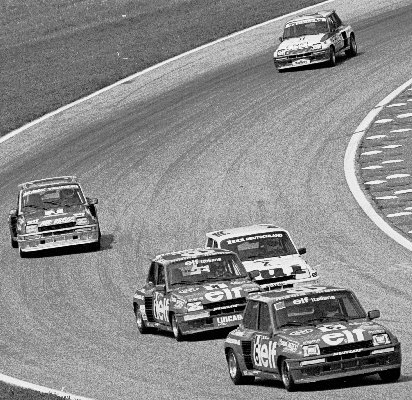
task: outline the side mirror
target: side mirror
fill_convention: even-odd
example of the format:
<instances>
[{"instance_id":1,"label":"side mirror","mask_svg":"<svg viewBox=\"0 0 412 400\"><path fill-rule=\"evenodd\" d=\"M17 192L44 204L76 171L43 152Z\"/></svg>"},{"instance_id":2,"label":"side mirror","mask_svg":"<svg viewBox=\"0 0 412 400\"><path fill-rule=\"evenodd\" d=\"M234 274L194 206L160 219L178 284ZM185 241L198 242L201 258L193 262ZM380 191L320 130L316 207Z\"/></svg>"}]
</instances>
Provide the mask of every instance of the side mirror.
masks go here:
<instances>
[{"instance_id":1,"label":"side mirror","mask_svg":"<svg viewBox=\"0 0 412 400\"><path fill-rule=\"evenodd\" d=\"M155 290L159 292L165 293L166 289L166 288L165 284L159 284L155 286Z\"/></svg>"},{"instance_id":2,"label":"side mirror","mask_svg":"<svg viewBox=\"0 0 412 400\"><path fill-rule=\"evenodd\" d=\"M98 204L98 199L96 198L86 198L89 205L93 205Z\"/></svg>"},{"instance_id":3,"label":"side mirror","mask_svg":"<svg viewBox=\"0 0 412 400\"><path fill-rule=\"evenodd\" d=\"M303 247L298 249L298 253L301 255L306 254L306 249L307 248Z\"/></svg>"},{"instance_id":4,"label":"side mirror","mask_svg":"<svg viewBox=\"0 0 412 400\"><path fill-rule=\"evenodd\" d=\"M279 37L279 42L283 42L283 37Z\"/></svg>"},{"instance_id":5,"label":"side mirror","mask_svg":"<svg viewBox=\"0 0 412 400\"><path fill-rule=\"evenodd\" d=\"M372 310L367 313L369 319L372 320L380 317L380 311L378 310Z\"/></svg>"},{"instance_id":6,"label":"side mirror","mask_svg":"<svg viewBox=\"0 0 412 400\"><path fill-rule=\"evenodd\" d=\"M17 215L17 210L15 209L13 209L9 211L9 216L14 217Z\"/></svg>"}]
</instances>

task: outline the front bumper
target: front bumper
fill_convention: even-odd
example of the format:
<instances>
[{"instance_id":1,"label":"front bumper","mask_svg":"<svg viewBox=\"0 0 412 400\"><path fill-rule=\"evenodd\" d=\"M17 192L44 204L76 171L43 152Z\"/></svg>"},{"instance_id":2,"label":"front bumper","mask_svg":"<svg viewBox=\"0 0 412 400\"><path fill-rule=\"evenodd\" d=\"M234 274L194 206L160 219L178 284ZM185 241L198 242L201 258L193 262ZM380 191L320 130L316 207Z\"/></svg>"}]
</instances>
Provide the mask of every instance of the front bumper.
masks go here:
<instances>
[{"instance_id":1,"label":"front bumper","mask_svg":"<svg viewBox=\"0 0 412 400\"><path fill-rule=\"evenodd\" d=\"M295 54L291 54L280 57L274 58L274 62L275 66L278 70L282 69L291 68L296 68L308 65L319 63L327 62L330 58L330 54L329 50L319 50L317 51L312 51L303 53Z\"/></svg>"},{"instance_id":2,"label":"front bumper","mask_svg":"<svg viewBox=\"0 0 412 400\"><path fill-rule=\"evenodd\" d=\"M19 235L17 240L21 251L26 252L31 252L40 250L87 244L97 243L100 239L99 228L98 224L81 226L55 231L47 231L31 234Z\"/></svg>"},{"instance_id":3,"label":"front bumper","mask_svg":"<svg viewBox=\"0 0 412 400\"><path fill-rule=\"evenodd\" d=\"M334 356L328 355L296 360L290 358L289 365L291 374L295 383L307 383L359 375L371 375L383 371L401 367L401 354L400 343L389 346L381 346L378 348L369 348L359 353L347 354L339 356ZM313 364L303 364L301 363L314 362ZM374 351L383 351L375 354ZM325 358L324 362L320 361Z\"/></svg>"}]
</instances>

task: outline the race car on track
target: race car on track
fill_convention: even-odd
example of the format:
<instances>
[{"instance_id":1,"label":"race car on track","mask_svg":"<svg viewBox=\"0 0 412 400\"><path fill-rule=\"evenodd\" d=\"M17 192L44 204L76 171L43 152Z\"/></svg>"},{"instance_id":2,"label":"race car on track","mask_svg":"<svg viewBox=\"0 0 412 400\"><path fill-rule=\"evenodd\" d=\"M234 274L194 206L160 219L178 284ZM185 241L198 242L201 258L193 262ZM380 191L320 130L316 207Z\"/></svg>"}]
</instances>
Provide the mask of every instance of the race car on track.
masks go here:
<instances>
[{"instance_id":1,"label":"race car on track","mask_svg":"<svg viewBox=\"0 0 412 400\"><path fill-rule=\"evenodd\" d=\"M344 25L334 9L330 11L322 11L312 14L301 15L289 21L285 24L283 35L279 38L280 44L274 53L274 59L275 67L280 71L288 68L299 67L317 63L326 63L330 66L336 66L336 55L341 52L345 52L347 56L355 56L357 53L357 46L354 32L350 25Z\"/></svg>"},{"instance_id":2,"label":"race car on track","mask_svg":"<svg viewBox=\"0 0 412 400\"><path fill-rule=\"evenodd\" d=\"M99 250L101 237L96 208L97 199L85 197L77 178L73 176L62 176L31 181L20 184L16 208L10 211L8 221L12 248L19 248L20 256L24 257L30 252L41 250L68 246L88 244L94 250Z\"/></svg>"},{"instance_id":3,"label":"race car on track","mask_svg":"<svg viewBox=\"0 0 412 400\"><path fill-rule=\"evenodd\" d=\"M294 286L303 283L315 283L318 279L318 275L316 270L305 262L301 255L306 253L306 248L297 248L290 237L289 233L285 229L269 224L258 224L254 225L226 229L218 231L212 232L206 234L207 239L206 244L207 247L228 249L236 253L239 257L248 272L250 272L254 279L260 286L262 290L271 290Z\"/></svg>"},{"instance_id":4,"label":"race car on track","mask_svg":"<svg viewBox=\"0 0 412 400\"><path fill-rule=\"evenodd\" d=\"M182 340L184 335L203 331L238 326L241 321L247 295L252 292L259 291L259 286L252 282L237 255L227 250L209 249L190 249L159 255L152 260L148 273L145 285L140 289L136 290L133 300L133 304L138 330L143 334L149 332L152 327L172 332L177 341Z\"/></svg>"},{"instance_id":5,"label":"race car on track","mask_svg":"<svg viewBox=\"0 0 412 400\"><path fill-rule=\"evenodd\" d=\"M253 383L256 377L281 380L288 391L292 391L299 384L353 376L378 374L384 382L394 382L399 379L401 372L401 347L397 338L387 329L373 320L381 315L377 309L366 313L352 291L333 287L308 286L304 287L252 294L249 296L241 325L229 333L224 345L229 374L234 384L242 384Z\"/></svg>"}]
</instances>

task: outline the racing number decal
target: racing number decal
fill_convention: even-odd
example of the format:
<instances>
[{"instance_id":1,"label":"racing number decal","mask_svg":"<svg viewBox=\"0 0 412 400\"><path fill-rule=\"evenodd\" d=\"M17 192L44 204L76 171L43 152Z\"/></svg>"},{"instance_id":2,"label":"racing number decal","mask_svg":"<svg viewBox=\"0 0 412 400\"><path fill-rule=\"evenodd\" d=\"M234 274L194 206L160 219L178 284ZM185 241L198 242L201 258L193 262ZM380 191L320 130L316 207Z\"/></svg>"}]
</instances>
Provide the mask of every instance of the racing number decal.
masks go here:
<instances>
[{"instance_id":1,"label":"racing number decal","mask_svg":"<svg viewBox=\"0 0 412 400\"><path fill-rule=\"evenodd\" d=\"M170 307L169 306L170 300L166 298L163 294L156 292L154 293L153 304L153 308L154 318L157 320L164 322L169 322L169 311Z\"/></svg>"}]
</instances>

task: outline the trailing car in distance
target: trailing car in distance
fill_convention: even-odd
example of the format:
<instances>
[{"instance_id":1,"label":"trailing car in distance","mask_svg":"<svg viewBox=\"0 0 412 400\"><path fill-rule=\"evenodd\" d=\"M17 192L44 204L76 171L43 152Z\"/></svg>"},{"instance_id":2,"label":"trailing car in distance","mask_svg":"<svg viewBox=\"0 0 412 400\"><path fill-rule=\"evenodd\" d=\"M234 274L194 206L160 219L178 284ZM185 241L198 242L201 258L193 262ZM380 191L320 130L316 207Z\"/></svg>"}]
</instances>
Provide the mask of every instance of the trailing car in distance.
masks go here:
<instances>
[{"instance_id":1,"label":"trailing car in distance","mask_svg":"<svg viewBox=\"0 0 412 400\"><path fill-rule=\"evenodd\" d=\"M301 255L306 253L306 248L297 248L293 242L288 231L280 227L270 224L256 224L253 225L226 229L207 233L206 246L212 248L221 248L233 251L237 254L248 272L254 276L254 280L259 284L262 290L270 290L293 286L300 284L316 283L318 276L317 272L314 268L307 264Z\"/></svg>"},{"instance_id":2,"label":"trailing car in distance","mask_svg":"<svg viewBox=\"0 0 412 400\"><path fill-rule=\"evenodd\" d=\"M205 331L238 326L241 320L247 297L249 293L259 291L259 286L252 282L240 260L236 254L228 250L210 249L190 249L158 255L153 259L149 268L145 285L136 290L133 299L133 306L138 330L143 334L147 333L153 328L172 332L177 341L182 340L184 335Z\"/></svg>"},{"instance_id":3,"label":"trailing car in distance","mask_svg":"<svg viewBox=\"0 0 412 400\"><path fill-rule=\"evenodd\" d=\"M329 11L320 11L316 13L301 15L290 20L285 25L283 35L279 39L281 43L274 52L274 63L276 68L280 71L288 68L299 67L319 63L327 63L331 66L336 66L336 55L341 52L345 52L347 56L355 56L357 53L357 46L354 32L351 25L344 25L334 9Z\"/></svg>"},{"instance_id":4,"label":"trailing car in distance","mask_svg":"<svg viewBox=\"0 0 412 400\"><path fill-rule=\"evenodd\" d=\"M399 379L401 372L401 347L397 338L386 328L372 320L380 316L380 311L374 310L366 313L353 292L342 288L315 286L304 287L252 294L248 298L242 323L238 328L230 332L224 343L224 349L230 377L235 384L253 383L255 377L280 379L288 391L296 390L296 385L300 384L353 376L378 374L384 382L394 382Z\"/></svg>"},{"instance_id":5,"label":"trailing car in distance","mask_svg":"<svg viewBox=\"0 0 412 400\"><path fill-rule=\"evenodd\" d=\"M99 249L101 236L96 208L97 198L86 198L76 176L61 176L30 181L20 184L16 208L10 210L8 221L12 248L19 248L20 256L24 258L28 253L40 250L87 244L94 250Z\"/></svg>"}]
</instances>

